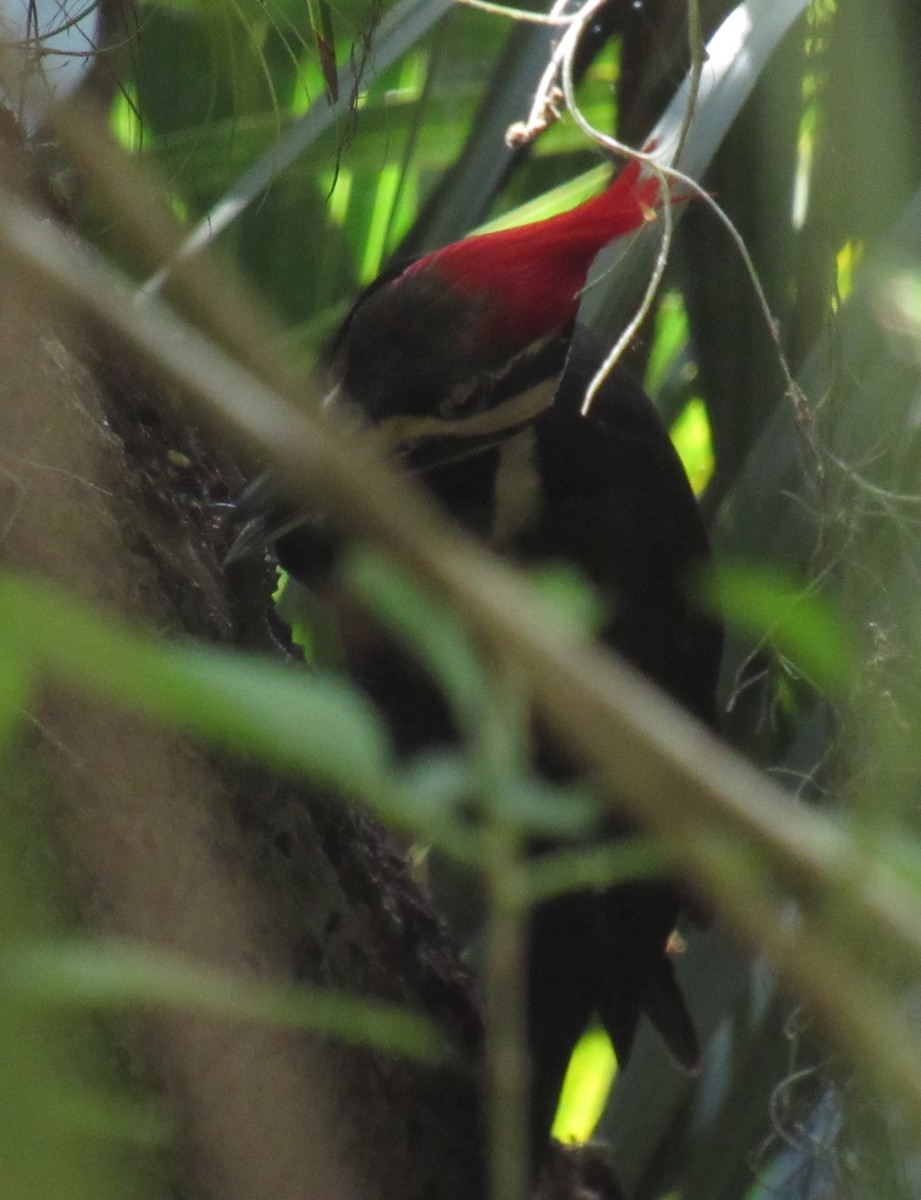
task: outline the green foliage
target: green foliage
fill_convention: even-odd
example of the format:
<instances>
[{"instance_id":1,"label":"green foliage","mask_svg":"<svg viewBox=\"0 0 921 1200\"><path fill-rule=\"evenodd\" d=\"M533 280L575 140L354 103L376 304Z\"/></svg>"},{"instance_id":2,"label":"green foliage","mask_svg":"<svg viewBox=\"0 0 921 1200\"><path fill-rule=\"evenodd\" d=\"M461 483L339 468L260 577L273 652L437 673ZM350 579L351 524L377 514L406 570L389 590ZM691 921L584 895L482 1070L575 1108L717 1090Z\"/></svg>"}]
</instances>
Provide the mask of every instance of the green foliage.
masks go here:
<instances>
[{"instance_id":1,"label":"green foliage","mask_svg":"<svg viewBox=\"0 0 921 1200\"><path fill-rule=\"evenodd\" d=\"M422 661L442 687L472 751L426 755L406 766L396 764L380 719L363 694L341 676L297 669L240 652L171 643L121 627L47 584L10 575L0 578L0 623L4 661L9 665L8 727L11 734L31 688L46 678L138 713L237 756L250 758L363 801L387 820L430 836L447 821L440 840L446 849L468 858L469 836L463 812L472 801L523 835L565 836L583 833L594 818L596 806L576 788L553 786L528 774L524 709L514 690L503 689L503 701L458 619L390 563L376 555L357 554L348 573L352 586Z\"/></svg>"},{"instance_id":2,"label":"green foliage","mask_svg":"<svg viewBox=\"0 0 921 1200\"><path fill-rule=\"evenodd\" d=\"M113 942L47 940L8 949L0 958L0 974L10 995L25 1003L58 1009L86 1008L95 1011L129 1007L193 1011L284 1028L304 1029L430 1064L442 1060L448 1048L429 1020L381 1002L366 1001L342 994L245 981L219 971L185 961L166 952Z\"/></svg>"},{"instance_id":3,"label":"green foliage","mask_svg":"<svg viewBox=\"0 0 921 1200\"><path fill-rule=\"evenodd\" d=\"M0 1106L0 1160L4 1195L13 1200L44 1200L51 1195L66 1200L128 1200L145 1194L136 1168L123 1153L123 1144L144 1150L162 1141L167 1132L167 1120L153 1105L123 1092L102 1066L94 1034L66 1008L49 1011L22 994L4 970L14 949L27 944L44 945L56 932L50 897L54 889L35 853L37 831L17 803L21 780L7 754L15 727L20 723L30 675L22 656L5 646L0 658L3 667L1 760L4 766L4 787L0 805Z\"/></svg>"},{"instance_id":4,"label":"green foliage","mask_svg":"<svg viewBox=\"0 0 921 1200\"><path fill-rule=\"evenodd\" d=\"M700 495L704 493L712 476L714 465L713 451L710 427L705 405L701 399L693 398L688 401L680 415L671 428L671 435L695 494Z\"/></svg>"},{"instance_id":5,"label":"green foliage","mask_svg":"<svg viewBox=\"0 0 921 1200\"><path fill-rule=\"evenodd\" d=\"M8 577L0 581L0 619L5 653L14 652L31 672L58 680L241 754L255 756L283 771L297 772L357 795L371 794L387 772L389 752L382 726L368 703L339 679L296 671L260 658L194 646L171 646L151 637L131 633L103 620L87 606L66 598L47 584Z\"/></svg>"},{"instance_id":6,"label":"green foliage","mask_svg":"<svg viewBox=\"0 0 921 1200\"><path fill-rule=\"evenodd\" d=\"M388 628L421 659L443 687L452 709L464 731L471 735L481 722L482 705L489 694L489 686L485 670L456 616L423 590L406 574L378 554L357 552L346 568L347 581L360 598L374 610Z\"/></svg>"},{"instance_id":7,"label":"green foliage","mask_svg":"<svg viewBox=\"0 0 921 1200\"><path fill-rule=\"evenodd\" d=\"M836 606L818 593L809 593L799 584L770 569L724 565L702 582L701 594L715 612L737 627L769 644L789 661L793 670L801 673L819 686L843 697L853 688L860 663L859 650L852 631Z\"/></svg>"},{"instance_id":8,"label":"green foliage","mask_svg":"<svg viewBox=\"0 0 921 1200\"><path fill-rule=\"evenodd\" d=\"M594 635L613 614L607 610L601 599L584 579L569 565L562 563L548 563L531 572L530 577L537 596L546 609L548 616L557 628L569 628L576 634Z\"/></svg>"},{"instance_id":9,"label":"green foliage","mask_svg":"<svg viewBox=\"0 0 921 1200\"><path fill-rule=\"evenodd\" d=\"M584 1035L573 1054L564 1084L552 1132L554 1137L562 1143L587 1141L593 1133L604 1107L616 1073L617 1065L610 1040L602 1029L593 1029Z\"/></svg>"},{"instance_id":10,"label":"green foliage","mask_svg":"<svg viewBox=\"0 0 921 1200\"><path fill-rule=\"evenodd\" d=\"M790 881L773 867L771 838L721 839L724 895L786 896L824 948L858 950L831 990L856 996L871 949L881 988L897 1007L900 975L918 971L907 951L893 970L858 904L897 877L907 924L919 891L918 806L921 652L917 611L921 228L919 198L921 11L913 0L818 0L778 46L775 24L797 7L777 0L745 7L751 39L691 133L686 158L737 225L760 276L773 323L767 322L736 250L701 198L682 205L665 287L636 343L631 365L655 395L710 516L722 560L758 566L720 570L704 591L732 628L726 670L728 736L778 776L813 796L849 805L847 824L823 826L830 844L842 845L838 871ZM140 147L167 177L174 210L192 228L224 196L240 194L246 206L221 232L221 247L281 312L299 349L312 356L359 286L404 245L414 252L492 221L530 220L577 202L610 173L574 121L566 117L515 162L501 141L507 123L524 115L551 36L545 31L508 31L492 16L425 2L387 6L373 55L363 53L372 14L350 0L331 10L343 99L328 108L307 6L274 0L269 4L145 3L129 76L111 117L124 143ZM113 627L59 594L9 578L0 594L0 734L11 745L37 672L346 793L467 864L489 864L489 831L580 835L594 811L590 797L536 783L526 770L526 702L505 664L483 663L458 614L446 610L390 563L361 556L350 569L355 590L441 682L464 735L464 747L396 766L380 722L358 695L325 671L293 673L239 656L167 644ZM785 1021L793 1003L714 938L690 946L703 1034L718 1030L696 1094L641 1041L601 1126L625 1166L627 1188L644 1199L674 1192L709 1200L782 1192L819 1200L829 1176L815 1169L818 1143L829 1146L837 1195L899 1198L918 1193L895 1104L874 1099L882 1134L860 1155L869 1104L840 1062L830 1065L808 1035L792 1042ZM36 1138L49 1109L28 1098L35 1073L55 1060L70 1084L75 1045L49 1028L39 1008L35 942L48 957L47 980L71 978L70 1006L80 999L70 952L81 956L85 993L155 1001L178 972L195 1003L264 1004L279 1020L287 999L239 994L186 965L105 960L112 948L64 947L29 918L34 901L14 855L4 863L2 913L24 954L16 975L0 976L3 1109L36 1116L14 1153L49 1172L21 1195L78 1195L82 1166ZM643 142L686 66L682 39L646 5L620 7L633 13L578 85L585 114L597 126ZM577 842L503 881L519 906L579 883L593 886L663 868L662 848L643 841L587 852ZM632 308L650 259L639 246L586 297L612 341ZM578 581L548 575L536 583L553 619L576 632L598 624L596 605ZM781 1102L802 1078L825 1081L787 1113ZM708 35L732 6L717 0L701 6ZM326 637L313 625L314 662L325 664ZM763 1168L763 1188L752 1184L752 1158ZM114 222L92 230L104 248ZM799 394L778 365L784 351ZM882 1161L899 1166L882 1187Z\"/></svg>"}]
</instances>

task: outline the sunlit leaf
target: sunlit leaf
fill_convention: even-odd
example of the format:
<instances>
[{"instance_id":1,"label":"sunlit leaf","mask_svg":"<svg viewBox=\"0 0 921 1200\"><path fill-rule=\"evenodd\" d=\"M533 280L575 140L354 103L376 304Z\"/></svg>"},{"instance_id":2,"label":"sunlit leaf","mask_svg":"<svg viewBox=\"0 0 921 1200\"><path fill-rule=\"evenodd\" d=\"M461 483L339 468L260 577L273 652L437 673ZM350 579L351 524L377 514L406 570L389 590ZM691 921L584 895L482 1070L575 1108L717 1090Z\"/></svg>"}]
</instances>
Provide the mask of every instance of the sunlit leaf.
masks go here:
<instances>
[{"instance_id":1,"label":"sunlit leaf","mask_svg":"<svg viewBox=\"0 0 921 1200\"><path fill-rule=\"evenodd\" d=\"M610 1040L602 1029L593 1029L584 1035L578 1044L569 1063L551 1135L563 1143L571 1142L582 1143L591 1137L603 1111L617 1071L617 1063Z\"/></svg>"},{"instance_id":2,"label":"sunlit leaf","mask_svg":"<svg viewBox=\"0 0 921 1200\"><path fill-rule=\"evenodd\" d=\"M181 252L186 255L209 243L254 200L337 119L344 116L352 103L352 90L357 82L357 64L341 71L339 81L340 97L335 103L315 103L304 116L296 120L259 160L252 164L235 182L233 188L222 197L190 233ZM365 87L412 47L450 7L451 0L401 0L384 18L376 35L373 58L364 72L362 82Z\"/></svg>"},{"instance_id":3,"label":"sunlit leaf","mask_svg":"<svg viewBox=\"0 0 921 1200\"><path fill-rule=\"evenodd\" d=\"M667 376L673 371L683 350L687 347L689 332L687 314L680 292L670 291L661 297L657 310L651 350L646 366L644 386L654 400L662 388Z\"/></svg>"},{"instance_id":4,"label":"sunlit leaf","mask_svg":"<svg viewBox=\"0 0 921 1200\"><path fill-rule=\"evenodd\" d=\"M574 207L598 193L612 178L612 170L606 166L593 169L552 189L477 229L477 233L490 232L542 220Z\"/></svg>"},{"instance_id":5,"label":"sunlit leaf","mask_svg":"<svg viewBox=\"0 0 921 1200\"><path fill-rule=\"evenodd\" d=\"M699 495L705 491L714 470L714 458L710 426L705 405L700 398L692 398L687 404L669 431L695 493Z\"/></svg>"}]
</instances>

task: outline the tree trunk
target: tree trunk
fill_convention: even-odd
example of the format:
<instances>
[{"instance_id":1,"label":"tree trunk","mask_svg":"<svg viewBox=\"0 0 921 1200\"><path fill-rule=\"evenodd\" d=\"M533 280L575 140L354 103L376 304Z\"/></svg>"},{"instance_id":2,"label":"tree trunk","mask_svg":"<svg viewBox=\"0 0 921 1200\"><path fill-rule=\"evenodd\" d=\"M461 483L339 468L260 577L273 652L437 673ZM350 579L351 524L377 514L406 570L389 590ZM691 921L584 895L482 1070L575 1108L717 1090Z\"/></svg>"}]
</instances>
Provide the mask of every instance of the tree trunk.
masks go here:
<instances>
[{"instance_id":1,"label":"tree trunk","mask_svg":"<svg viewBox=\"0 0 921 1200\"><path fill-rule=\"evenodd\" d=\"M169 1102L179 1131L168 1173L186 1197L292 1200L350 1198L470 1200L483 1194L475 1057L481 1030L467 971L405 863L373 821L330 796L318 796L251 765L219 759L136 718L48 688L30 722L24 765L49 795L46 836L60 847L63 874L79 925L167 949L247 978L302 981L401 1002L434 1018L468 1053L469 1066L428 1070L313 1037L171 1010L125 1021L114 1033L130 1064ZM0 490L3 564L53 579L100 610L171 638L186 637L282 654L267 622L274 574L264 563L235 568L231 578L221 566L230 536L221 508L244 482L234 464L185 421L162 387L139 370L126 347L107 345L55 311L32 281L0 262L0 444L5 448ZM6 151L7 165L25 175L21 153Z\"/></svg>"}]
</instances>

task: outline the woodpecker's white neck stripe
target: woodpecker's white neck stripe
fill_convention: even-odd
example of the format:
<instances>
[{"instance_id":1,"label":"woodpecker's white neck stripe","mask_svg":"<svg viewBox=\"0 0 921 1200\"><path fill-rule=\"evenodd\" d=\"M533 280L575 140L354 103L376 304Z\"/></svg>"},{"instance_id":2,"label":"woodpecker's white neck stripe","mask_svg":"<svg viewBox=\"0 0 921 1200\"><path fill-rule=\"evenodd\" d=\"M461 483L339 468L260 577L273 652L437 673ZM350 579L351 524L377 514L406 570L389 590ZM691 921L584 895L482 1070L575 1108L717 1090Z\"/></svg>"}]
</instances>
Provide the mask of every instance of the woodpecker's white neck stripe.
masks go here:
<instances>
[{"instance_id":1,"label":"woodpecker's white neck stripe","mask_svg":"<svg viewBox=\"0 0 921 1200\"><path fill-rule=\"evenodd\" d=\"M500 404L465 418L442 418L427 416L399 415L382 420L377 429L390 444L398 445L427 438L480 436L501 433L533 419L551 406L558 384L558 378L552 377L521 393L515 395Z\"/></svg>"},{"instance_id":2,"label":"woodpecker's white neck stripe","mask_svg":"<svg viewBox=\"0 0 921 1200\"><path fill-rule=\"evenodd\" d=\"M541 481L536 459L536 436L533 427L529 427L502 443L499 452L499 461L494 481L493 516L490 543L495 549L501 550L530 525L538 514L541 502Z\"/></svg>"}]
</instances>

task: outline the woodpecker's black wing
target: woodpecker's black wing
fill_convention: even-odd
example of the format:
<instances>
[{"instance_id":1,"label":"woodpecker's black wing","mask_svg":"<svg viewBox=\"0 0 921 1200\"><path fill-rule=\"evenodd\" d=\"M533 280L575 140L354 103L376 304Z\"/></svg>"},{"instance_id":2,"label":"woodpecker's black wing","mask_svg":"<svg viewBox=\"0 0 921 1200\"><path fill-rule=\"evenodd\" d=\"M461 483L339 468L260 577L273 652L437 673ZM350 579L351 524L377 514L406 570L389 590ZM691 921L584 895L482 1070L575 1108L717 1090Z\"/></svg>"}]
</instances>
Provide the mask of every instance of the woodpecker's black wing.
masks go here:
<instances>
[{"instance_id":1,"label":"woodpecker's black wing","mask_svg":"<svg viewBox=\"0 0 921 1200\"><path fill-rule=\"evenodd\" d=\"M716 727L716 685L722 646L721 627L694 609L686 590L693 571L710 557L706 532L685 472L656 410L640 388L622 373L615 373L601 389L588 416L579 413L587 385L603 358L603 348L583 329L577 327L554 404L534 424L533 467L540 491L529 519L506 550L523 563L556 560L572 563L595 587L610 609L601 637L706 724ZM629 1056L640 1016L646 1012L679 1062L689 1069L697 1065L698 1045L666 953L666 943L677 922L684 898L676 885L657 881L638 881L598 892L576 893L538 907L532 916L529 967L529 1026L534 1077L532 1133L538 1147L547 1135L570 1054L593 1012L599 1016L612 1039L622 1067ZM565 757L552 744L541 747L548 771L566 772ZM611 822L608 830L615 835L628 829Z\"/></svg>"},{"instance_id":2,"label":"woodpecker's black wing","mask_svg":"<svg viewBox=\"0 0 921 1200\"><path fill-rule=\"evenodd\" d=\"M543 491L539 517L519 539L515 551L520 558L557 559L574 563L611 607L611 616L600 636L702 721L717 727L715 690L722 645L721 626L695 608L688 591L694 571L710 557L708 537L687 476L657 410L639 386L623 372L615 372L602 387L586 417L580 413L586 387L603 358L604 349L586 329L577 326L553 406L537 419L537 471Z\"/></svg>"}]
</instances>

